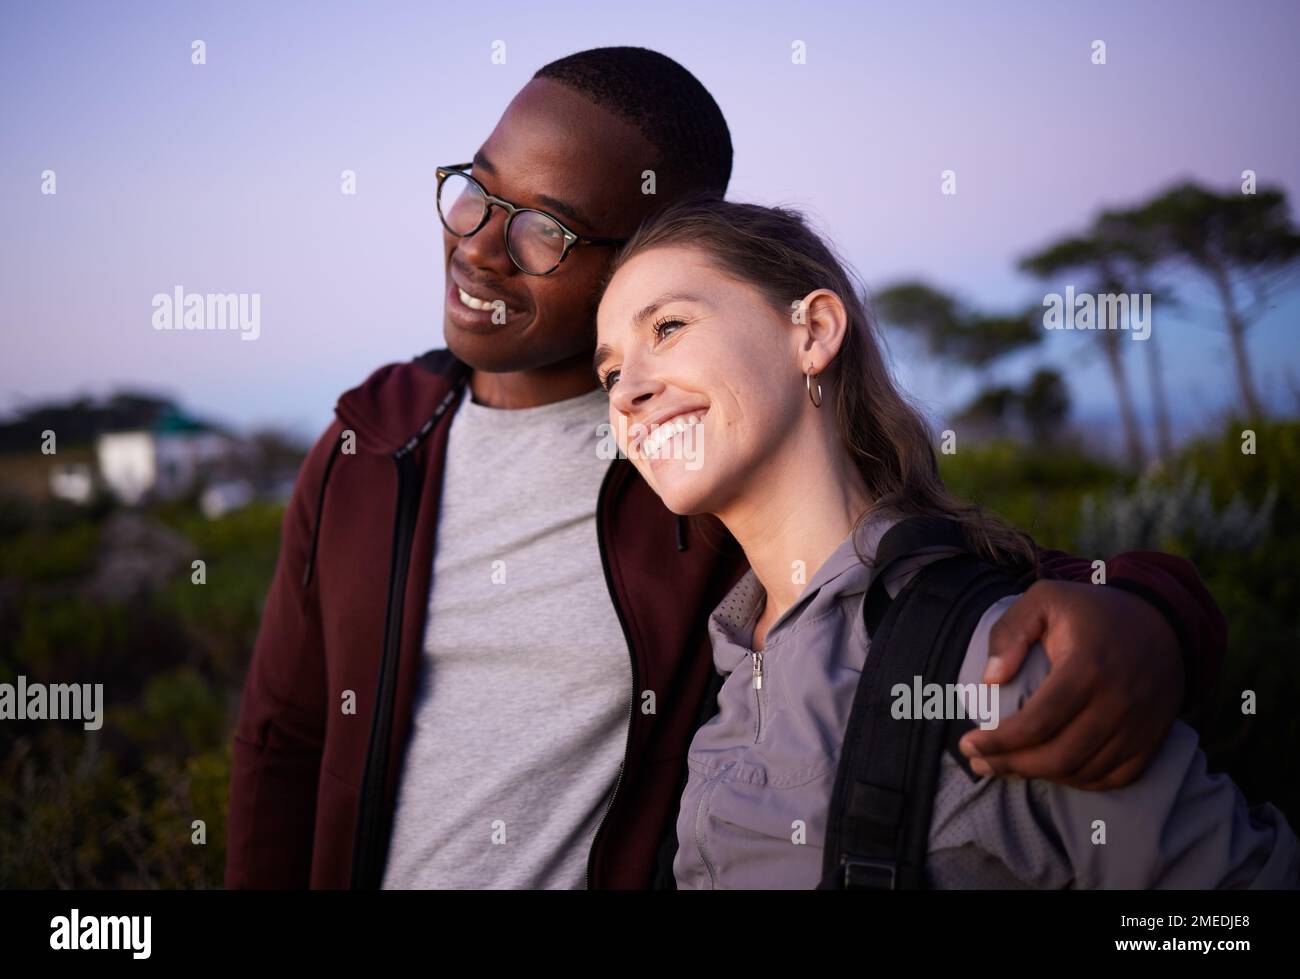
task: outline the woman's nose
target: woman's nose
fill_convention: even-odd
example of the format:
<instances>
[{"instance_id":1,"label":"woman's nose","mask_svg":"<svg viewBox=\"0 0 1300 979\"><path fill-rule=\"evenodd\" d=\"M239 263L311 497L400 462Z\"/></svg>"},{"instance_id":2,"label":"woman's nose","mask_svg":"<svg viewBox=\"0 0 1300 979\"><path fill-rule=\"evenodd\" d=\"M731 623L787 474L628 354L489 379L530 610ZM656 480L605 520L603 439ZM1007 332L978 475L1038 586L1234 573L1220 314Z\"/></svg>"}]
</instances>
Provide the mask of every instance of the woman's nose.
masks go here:
<instances>
[{"instance_id":1,"label":"woman's nose","mask_svg":"<svg viewBox=\"0 0 1300 979\"><path fill-rule=\"evenodd\" d=\"M662 383L649 373L642 372L635 366L630 367L625 363L621 369L617 382L611 390L611 400L616 408L624 415L631 416L641 410L663 387Z\"/></svg>"}]
</instances>

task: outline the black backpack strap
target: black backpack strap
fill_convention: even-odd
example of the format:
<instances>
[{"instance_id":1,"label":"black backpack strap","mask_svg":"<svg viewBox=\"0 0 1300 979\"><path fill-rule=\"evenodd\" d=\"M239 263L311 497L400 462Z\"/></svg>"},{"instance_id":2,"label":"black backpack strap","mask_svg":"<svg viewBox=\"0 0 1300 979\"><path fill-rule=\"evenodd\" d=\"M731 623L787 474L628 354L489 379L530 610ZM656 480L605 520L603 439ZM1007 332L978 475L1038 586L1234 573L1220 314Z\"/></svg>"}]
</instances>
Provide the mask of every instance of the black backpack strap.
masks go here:
<instances>
[{"instance_id":1,"label":"black backpack strap","mask_svg":"<svg viewBox=\"0 0 1300 979\"><path fill-rule=\"evenodd\" d=\"M955 522L940 518L916 517L902 520L889 529L880 540L874 558L873 587L869 589L864 606L864 613L868 637L875 637L882 620L892 601L884 585L893 567L901 561L931 547L946 546L967 552L969 546L961 529Z\"/></svg>"},{"instance_id":2,"label":"black backpack strap","mask_svg":"<svg viewBox=\"0 0 1300 979\"><path fill-rule=\"evenodd\" d=\"M941 558L921 568L892 602L884 591L887 567L910 552L939 543L954 542L955 525L935 535L935 527L919 527L909 519L887 532L876 555L877 571L863 606L871 643L848 722L829 812L820 888L924 888L930 821L942 753L970 724L939 719L896 720L891 712L895 684L903 684L910 690L917 676L923 684L955 682L976 625L992 603L1021 589L1014 576L967 553ZM881 610L874 632L870 629L872 610Z\"/></svg>"},{"instance_id":3,"label":"black backpack strap","mask_svg":"<svg viewBox=\"0 0 1300 979\"><path fill-rule=\"evenodd\" d=\"M961 526L952 520L936 517L911 517L899 521L882 536L874 556L876 569L883 570L900 559L932 547L949 546L965 551L969 550L969 544Z\"/></svg>"}]
</instances>

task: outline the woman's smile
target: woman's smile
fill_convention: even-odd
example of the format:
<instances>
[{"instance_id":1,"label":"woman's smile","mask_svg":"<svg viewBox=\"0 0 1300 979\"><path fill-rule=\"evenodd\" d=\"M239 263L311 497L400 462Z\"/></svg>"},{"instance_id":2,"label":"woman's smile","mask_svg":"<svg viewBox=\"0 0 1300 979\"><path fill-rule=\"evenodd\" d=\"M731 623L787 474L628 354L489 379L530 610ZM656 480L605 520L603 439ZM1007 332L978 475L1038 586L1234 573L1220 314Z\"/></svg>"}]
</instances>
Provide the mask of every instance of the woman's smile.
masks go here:
<instances>
[{"instance_id":1,"label":"woman's smile","mask_svg":"<svg viewBox=\"0 0 1300 979\"><path fill-rule=\"evenodd\" d=\"M656 460L673 457L675 453L665 451L666 446L674 445L677 437L690 433L692 437L699 438L692 430L702 423L708 412L708 407L700 408L672 409L649 423L634 423L629 430L630 437L628 454Z\"/></svg>"}]
</instances>

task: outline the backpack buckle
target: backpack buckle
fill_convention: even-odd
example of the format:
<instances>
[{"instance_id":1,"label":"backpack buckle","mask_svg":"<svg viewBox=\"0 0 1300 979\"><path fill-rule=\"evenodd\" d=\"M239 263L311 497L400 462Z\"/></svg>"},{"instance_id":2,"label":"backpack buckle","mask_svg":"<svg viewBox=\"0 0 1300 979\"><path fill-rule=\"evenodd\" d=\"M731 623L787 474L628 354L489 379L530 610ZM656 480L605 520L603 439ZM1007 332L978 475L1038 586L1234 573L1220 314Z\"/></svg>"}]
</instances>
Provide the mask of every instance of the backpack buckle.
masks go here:
<instances>
[{"instance_id":1,"label":"backpack buckle","mask_svg":"<svg viewBox=\"0 0 1300 979\"><path fill-rule=\"evenodd\" d=\"M875 889L892 890L896 889L896 865L893 861L875 860L853 855L843 855L840 860L843 871L843 889Z\"/></svg>"}]
</instances>

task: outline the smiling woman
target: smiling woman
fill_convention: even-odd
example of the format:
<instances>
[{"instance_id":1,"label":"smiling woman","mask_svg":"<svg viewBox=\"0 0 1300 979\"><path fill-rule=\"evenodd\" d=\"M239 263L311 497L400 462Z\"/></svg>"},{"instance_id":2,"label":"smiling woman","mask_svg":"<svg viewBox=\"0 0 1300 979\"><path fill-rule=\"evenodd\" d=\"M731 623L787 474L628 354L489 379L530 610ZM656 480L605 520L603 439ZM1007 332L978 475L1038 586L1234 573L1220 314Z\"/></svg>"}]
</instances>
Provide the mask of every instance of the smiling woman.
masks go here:
<instances>
[{"instance_id":1,"label":"smiling woman","mask_svg":"<svg viewBox=\"0 0 1300 979\"><path fill-rule=\"evenodd\" d=\"M1194 731L1176 722L1147 772L1122 791L1092 792L1035 779L1025 788L976 770L951 748L972 716L989 729L1020 708L1046 680L1051 663L1036 643L1018 675L999 685L975 683L988 669L989 636L1038 568L1029 537L949 495L942 482L929 430L892 380L855 281L825 242L795 212L704 197L675 205L641 228L616 259L598 309L596 365L609 402L611 428L641 475L673 513L717 516L740 544L750 567L708 618L718 688L716 714L694 731L679 809L673 876L679 888L839 888L888 879L887 886L1084 888L1294 886L1300 876L1300 847L1282 812L1268 804L1250 808L1232 781L1208 774ZM710 439L708 455L694 469L661 450L689 433ZM898 701L901 692L947 691L955 696L925 704Z\"/></svg>"}]
</instances>

